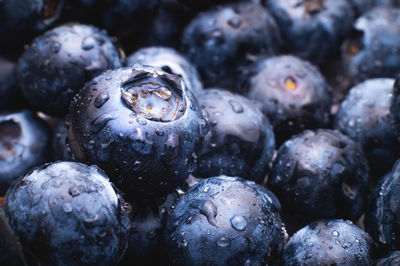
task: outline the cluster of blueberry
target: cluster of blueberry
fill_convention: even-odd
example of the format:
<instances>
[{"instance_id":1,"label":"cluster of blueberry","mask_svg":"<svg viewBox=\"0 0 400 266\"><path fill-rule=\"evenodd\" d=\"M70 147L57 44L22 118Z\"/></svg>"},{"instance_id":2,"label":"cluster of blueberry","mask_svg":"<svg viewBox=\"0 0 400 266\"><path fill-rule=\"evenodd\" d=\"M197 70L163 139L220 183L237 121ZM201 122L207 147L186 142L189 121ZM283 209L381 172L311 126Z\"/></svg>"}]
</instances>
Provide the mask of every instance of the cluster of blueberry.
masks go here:
<instances>
[{"instance_id":1,"label":"cluster of blueberry","mask_svg":"<svg viewBox=\"0 0 400 266\"><path fill-rule=\"evenodd\" d=\"M400 1L391 0L101 0L0 0L0 190L0 265L381 265L400 264L400 159L400 109L400 47Z\"/></svg>"}]
</instances>

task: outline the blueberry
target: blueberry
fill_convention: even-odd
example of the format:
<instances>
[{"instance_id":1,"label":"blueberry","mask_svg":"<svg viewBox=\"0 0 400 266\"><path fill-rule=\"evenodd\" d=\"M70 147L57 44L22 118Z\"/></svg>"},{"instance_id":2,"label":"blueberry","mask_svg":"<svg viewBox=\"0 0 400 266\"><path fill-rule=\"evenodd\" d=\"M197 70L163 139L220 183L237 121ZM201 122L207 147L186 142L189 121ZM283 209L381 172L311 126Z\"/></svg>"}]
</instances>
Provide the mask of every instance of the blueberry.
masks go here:
<instances>
[{"instance_id":1,"label":"blueberry","mask_svg":"<svg viewBox=\"0 0 400 266\"><path fill-rule=\"evenodd\" d=\"M64 5L65 0L2 0L0 3L0 33L2 37L0 40L0 46L4 46L9 48L13 46L22 46L33 37L37 34L55 25L59 17L61 11Z\"/></svg>"},{"instance_id":2,"label":"blueberry","mask_svg":"<svg viewBox=\"0 0 400 266\"><path fill-rule=\"evenodd\" d=\"M166 215L176 201L178 194L176 193L172 193L167 196L167 200L163 204L156 208L148 206L137 206L139 207L135 212L133 219L132 217L131 230L128 248L125 256L119 265L161 265L165 264L164 258L160 255L161 241L162 233L164 229L166 220Z\"/></svg>"},{"instance_id":3,"label":"blueberry","mask_svg":"<svg viewBox=\"0 0 400 266\"><path fill-rule=\"evenodd\" d=\"M126 248L130 226L129 217L123 208L124 202L119 192L115 190L105 174L95 166L88 166L73 162L56 162L41 166L25 176L17 180L7 193L4 204L4 210L10 225L18 237L25 251L33 255L40 265L75 265L79 264L92 265L98 264L107 265L116 264L122 256Z\"/></svg>"},{"instance_id":4,"label":"blueberry","mask_svg":"<svg viewBox=\"0 0 400 266\"><path fill-rule=\"evenodd\" d=\"M219 176L202 180L191 188L179 198L175 206L168 215L166 228L163 236L164 250L167 254L170 263L174 265L263 265L271 263L278 259L282 252L285 239L285 230L279 215L280 205L273 193L251 181L247 181L237 177Z\"/></svg>"},{"instance_id":5,"label":"blueberry","mask_svg":"<svg viewBox=\"0 0 400 266\"><path fill-rule=\"evenodd\" d=\"M219 89L208 89L200 93L197 98L200 106L205 112L210 125L210 129L204 139L197 155L198 167L194 174L195 176L206 177L216 176L222 174L233 176L239 176L245 178L250 178L257 183L261 183L270 169L270 164L274 155L275 143L274 134L271 126L268 120L256 106L255 104L242 96L226 91Z\"/></svg>"},{"instance_id":6,"label":"blueberry","mask_svg":"<svg viewBox=\"0 0 400 266\"><path fill-rule=\"evenodd\" d=\"M75 98L71 105L69 118L67 122L70 147L78 160L99 165L126 194L134 202L146 202L150 204L159 204L158 200L170 193L178 186L183 184L190 172L194 170L194 153L200 139L207 132L207 123L203 118L192 93L187 88L180 77L154 68L136 65L132 68L124 68L104 73L87 84Z\"/></svg>"},{"instance_id":7,"label":"blueberry","mask_svg":"<svg viewBox=\"0 0 400 266\"><path fill-rule=\"evenodd\" d=\"M284 252L282 265L370 265L374 262L375 250L375 245L371 237L365 232L350 221L336 220L322 220L311 223L294 234L289 240Z\"/></svg>"},{"instance_id":8,"label":"blueberry","mask_svg":"<svg viewBox=\"0 0 400 266\"><path fill-rule=\"evenodd\" d=\"M305 61L293 56L278 56L259 60L254 63L248 70L248 74L244 74L245 83L248 91L248 98L262 102L263 113L269 118L274 129L275 135L277 139L277 143L281 143L292 135L307 129L323 128L328 126L330 119L329 115L332 102L332 90L316 67Z\"/></svg>"},{"instance_id":9,"label":"blueberry","mask_svg":"<svg viewBox=\"0 0 400 266\"><path fill-rule=\"evenodd\" d=\"M259 5L252 3L238 3L219 7L200 14L185 28L182 38L182 49L187 58L196 65L203 79L205 87L220 87L240 91L240 87L236 78L241 71L240 68L246 65L259 56L264 55L269 55L277 53L280 47L280 35L279 30L273 18L266 9Z\"/></svg>"},{"instance_id":10,"label":"blueberry","mask_svg":"<svg viewBox=\"0 0 400 266\"><path fill-rule=\"evenodd\" d=\"M365 225L366 223L366 229L375 240L378 243L384 247L392 250L396 249L400 249L400 237L399 208L398 204L400 203L400 182L399 178L400 168L400 161L398 160L394 165L392 170L383 177L377 185L371 196L368 210L366 214Z\"/></svg>"},{"instance_id":11,"label":"blueberry","mask_svg":"<svg viewBox=\"0 0 400 266\"><path fill-rule=\"evenodd\" d=\"M164 71L168 73L177 75L181 76L183 80L191 91L195 94L199 93L203 88L199 75L196 68L182 55L177 51L171 48L165 47L146 47L148 48L143 48L130 55L127 59L127 65L132 66L138 63L144 65L148 65L160 68Z\"/></svg>"},{"instance_id":12,"label":"blueberry","mask_svg":"<svg viewBox=\"0 0 400 266\"><path fill-rule=\"evenodd\" d=\"M282 37L284 41L284 52L296 55L317 64L322 64L337 51L340 44L350 30L353 22L353 13L352 8L347 0L300 0L292 1L270 0L265 4L275 18L282 33Z\"/></svg>"},{"instance_id":13,"label":"blueberry","mask_svg":"<svg viewBox=\"0 0 400 266\"><path fill-rule=\"evenodd\" d=\"M399 34L400 28L400 8L386 7L378 7L369 11L355 21L353 27L353 31L342 46L342 55L344 64L352 79L356 83L360 82L367 79L381 77L394 78L400 72L400 38Z\"/></svg>"},{"instance_id":14,"label":"blueberry","mask_svg":"<svg viewBox=\"0 0 400 266\"><path fill-rule=\"evenodd\" d=\"M352 88L346 98L341 104L338 112L335 118L335 127L361 145L369 162L371 174L374 178L379 178L388 172L392 167L394 162L400 155L400 145L392 129L390 108L393 96L392 92L394 81L393 79L376 78L365 81Z\"/></svg>"},{"instance_id":15,"label":"blueberry","mask_svg":"<svg viewBox=\"0 0 400 266\"><path fill-rule=\"evenodd\" d=\"M32 167L48 162L51 153L50 144L50 135L49 130L44 122L36 116L30 111L25 110L17 112L6 112L0 113L0 195L4 195L11 183L20 176L25 174Z\"/></svg>"},{"instance_id":16,"label":"blueberry","mask_svg":"<svg viewBox=\"0 0 400 266\"><path fill-rule=\"evenodd\" d=\"M298 220L291 220L302 226L318 218L339 218L356 220L363 212L368 190L368 166L367 161L362 151L354 141L337 131L321 129L314 131L305 131L285 142L279 149L272 173L268 180L268 186L278 197L282 203L284 213L298 214Z\"/></svg>"},{"instance_id":17,"label":"blueberry","mask_svg":"<svg viewBox=\"0 0 400 266\"><path fill-rule=\"evenodd\" d=\"M49 114L62 116L66 114L71 100L74 94L83 87L85 83L106 70L122 66L119 52L107 34L92 26L77 24L69 24L55 28L36 38L31 45L24 53L18 62L17 73L19 82L25 97L32 106Z\"/></svg>"},{"instance_id":18,"label":"blueberry","mask_svg":"<svg viewBox=\"0 0 400 266\"><path fill-rule=\"evenodd\" d=\"M386 256L377 260L375 263L376 266L396 265L399 265L400 263L400 251L395 251Z\"/></svg>"}]
</instances>

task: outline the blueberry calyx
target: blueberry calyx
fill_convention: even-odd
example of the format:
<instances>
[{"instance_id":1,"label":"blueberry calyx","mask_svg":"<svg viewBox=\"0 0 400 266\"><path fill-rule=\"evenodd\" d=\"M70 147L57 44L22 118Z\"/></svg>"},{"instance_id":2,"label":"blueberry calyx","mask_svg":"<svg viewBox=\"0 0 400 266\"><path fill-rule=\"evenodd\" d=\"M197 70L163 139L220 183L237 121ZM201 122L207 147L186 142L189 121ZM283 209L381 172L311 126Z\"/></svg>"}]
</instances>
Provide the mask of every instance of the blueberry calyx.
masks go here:
<instances>
[{"instance_id":1,"label":"blueberry calyx","mask_svg":"<svg viewBox=\"0 0 400 266\"><path fill-rule=\"evenodd\" d=\"M121 97L124 103L133 111L138 115L148 120L166 122L170 122L180 118L184 113L186 109L186 103L181 86L182 79L178 76L156 71L140 70L134 69L130 78L122 84Z\"/></svg>"}]
</instances>

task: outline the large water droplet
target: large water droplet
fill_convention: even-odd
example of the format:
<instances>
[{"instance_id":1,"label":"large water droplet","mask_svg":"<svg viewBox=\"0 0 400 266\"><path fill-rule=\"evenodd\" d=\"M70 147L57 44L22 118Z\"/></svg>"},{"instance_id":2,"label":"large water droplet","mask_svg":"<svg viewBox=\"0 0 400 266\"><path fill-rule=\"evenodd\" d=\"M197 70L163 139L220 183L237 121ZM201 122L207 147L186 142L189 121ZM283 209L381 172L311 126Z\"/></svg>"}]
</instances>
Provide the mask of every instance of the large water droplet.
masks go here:
<instances>
[{"instance_id":1,"label":"large water droplet","mask_svg":"<svg viewBox=\"0 0 400 266\"><path fill-rule=\"evenodd\" d=\"M74 197L79 196L80 194L80 188L77 186L74 186L70 187L69 191L68 191L71 196Z\"/></svg>"},{"instance_id":2,"label":"large water droplet","mask_svg":"<svg viewBox=\"0 0 400 266\"><path fill-rule=\"evenodd\" d=\"M103 93L97 96L95 100L94 101L94 106L97 108L101 108L109 99L110 98L108 92L107 93Z\"/></svg>"},{"instance_id":3,"label":"large water droplet","mask_svg":"<svg viewBox=\"0 0 400 266\"><path fill-rule=\"evenodd\" d=\"M231 225L234 229L240 231L244 231L246 228L247 224L247 220L242 216L235 215L230 219Z\"/></svg>"},{"instance_id":4,"label":"large water droplet","mask_svg":"<svg viewBox=\"0 0 400 266\"><path fill-rule=\"evenodd\" d=\"M52 51L53 53L57 53L59 52L61 48L61 44L58 42L54 42L52 47Z\"/></svg>"},{"instance_id":5,"label":"large water droplet","mask_svg":"<svg viewBox=\"0 0 400 266\"><path fill-rule=\"evenodd\" d=\"M72 207L71 203L67 202L65 202L62 207L64 211L64 212L69 213L72 211Z\"/></svg>"},{"instance_id":6,"label":"large water droplet","mask_svg":"<svg viewBox=\"0 0 400 266\"><path fill-rule=\"evenodd\" d=\"M231 105L232 110L236 113L242 113L243 111L243 106L238 102L233 100L229 100L229 104Z\"/></svg>"},{"instance_id":7,"label":"large water droplet","mask_svg":"<svg viewBox=\"0 0 400 266\"><path fill-rule=\"evenodd\" d=\"M229 240L231 239L221 236L223 237L220 237L217 241L217 246L221 247L225 247L229 246L231 241Z\"/></svg>"},{"instance_id":8,"label":"large water droplet","mask_svg":"<svg viewBox=\"0 0 400 266\"><path fill-rule=\"evenodd\" d=\"M235 28L235 29L240 27L242 23L242 20L240 18L236 17L233 18L228 20L228 25L229 25L234 28Z\"/></svg>"},{"instance_id":9,"label":"large water droplet","mask_svg":"<svg viewBox=\"0 0 400 266\"><path fill-rule=\"evenodd\" d=\"M94 37L93 36L89 36L83 39L81 48L84 50L90 50L94 48L96 44L96 41Z\"/></svg>"},{"instance_id":10,"label":"large water droplet","mask_svg":"<svg viewBox=\"0 0 400 266\"><path fill-rule=\"evenodd\" d=\"M208 200L207 200L202 207L200 211L201 214L205 215L207 219L210 224L216 226L216 222L215 217L217 216L218 212L216 205L212 202Z\"/></svg>"},{"instance_id":11,"label":"large water droplet","mask_svg":"<svg viewBox=\"0 0 400 266\"><path fill-rule=\"evenodd\" d=\"M108 122L114 119L111 115L107 114L103 114L101 115L93 121L91 123L91 130L93 133L97 133L101 130L106 126Z\"/></svg>"}]
</instances>

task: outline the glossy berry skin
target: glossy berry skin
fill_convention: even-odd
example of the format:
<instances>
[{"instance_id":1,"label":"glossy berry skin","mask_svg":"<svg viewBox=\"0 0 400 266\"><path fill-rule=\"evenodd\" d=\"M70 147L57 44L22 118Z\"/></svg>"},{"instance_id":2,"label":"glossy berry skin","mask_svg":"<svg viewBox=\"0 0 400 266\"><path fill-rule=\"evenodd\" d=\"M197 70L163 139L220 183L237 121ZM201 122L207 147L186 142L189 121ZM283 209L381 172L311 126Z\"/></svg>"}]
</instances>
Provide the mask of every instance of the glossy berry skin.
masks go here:
<instances>
[{"instance_id":1,"label":"glossy berry skin","mask_svg":"<svg viewBox=\"0 0 400 266\"><path fill-rule=\"evenodd\" d=\"M191 188L179 198L174 208L167 217L167 224L164 233L164 242L163 246L170 263L174 265L262 265L268 264L278 259L282 252L285 239L284 228L279 216L280 204L276 197L268 190L252 182L236 177L222 176L202 180Z\"/></svg>"},{"instance_id":2,"label":"glossy berry skin","mask_svg":"<svg viewBox=\"0 0 400 266\"><path fill-rule=\"evenodd\" d=\"M85 83L106 70L116 68L122 65L119 52L107 34L95 27L81 24L69 24L52 29L34 40L32 44L23 54L18 63L17 70L18 80L25 97L32 106L37 109L52 115L62 116L66 114L72 97L83 87Z\"/></svg>"},{"instance_id":3,"label":"glossy berry skin","mask_svg":"<svg viewBox=\"0 0 400 266\"><path fill-rule=\"evenodd\" d=\"M322 220L311 223L294 234L289 240L284 252L282 265L372 265L374 261L375 249L375 245L371 237L365 232L350 221L338 220Z\"/></svg>"},{"instance_id":4,"label":"glossy berry skin","mask_svg":"<svg viewBox=\"0 0 400 266\"><path fill-rule=\"evenodd\" d=\"M344 134L348 136L361 145L369 162L371 173L375 178L379 178L391 170L394 162L400 155L400 145L392 128L392 115L390 112L390 108L393 96L392 92L394 81L393 79L376 78L365 81L352 88L347 96L341 104L338 112L335 117L334 128L339 130Z\"/></svg>"},{"instance_id":5,"label":"glossy berry skin","mask_svg":"<svg viewBox=\"0 0 400 266\"><path fill-rule=\"evenodd\" d=\"M365 225L366 223L366 229L375 240L378 243L382 245L382 246L391 250L396 250L400 249L400 228L398 206L400 199L399 190L400 192L400 162L396 161L392 170L383 177L377 185L371 196L370 201L369 208L366 214Z\"/></svg>"},{"instance_id":6,"label":"glossy berry skin","mask_svg":"<svg viewBox=\"0 0 400 266\"><path fill-rule=\"evenodd\" d=\"M171 74L175 74L181 76L184 81L188 87L195 95L202 91L203 87L199 75L196 68L182 55L174 49L166 47L147 47L138 50L127 58L127 65L132 67L135 64L149 65L151 66L160 68L164 71Z\"/></svg>"},{"instance_id":7,"label":"glossy berry skin","mask_svg":"<svg viewBox=\"0 0 400 266\"><path fill-rule=\"evenodd\" d=\"M270 120L273 126L278 145L294 134L302 131L306 129L311 129L328 127L330 120L330 110L332 102L332 90L318 70L308 62L293 56L277 56L259 60L248 69L248 73L244 77L248 93L247 98L261 102L263 112Z\"/></svg>"},{"instance_id":8,"label":"glossy berry skin","mask_svg":"<svg viewBox=\"0 0 400 266\"><path fill-rule=\"evenodd\" d=\"M79 264L92 265L96 264L107 265L116 264L120 259L125 251L130 227L129 218L123 207L124 202L120 194L115 190L105 174L97 166L87 166L83 164L72 162L59 162L47 164L37 168L27 175L19 179L7 193L4 204L4 210L10 225L18 237L25 250L34 256L41 265L72 265Z\"/></svg>"},{"instance_id":9,"label":"glossy berry skin","mask_svg":"<svg viewBox=\"0 0 400 266\"><path fill-rule=\"evenodd\" d=\"M240 68L246 65L259 56L275 54L279 51L281 40L279 30L273 18L266 9L259 5L252 3L236 3L236 4L221 6L198 15L185 29L182 38L182 49L184 54L189 60L195 64L201 75L205 87L218 87L227 88L231 90L241 90L240 85L236 78L241 71Z\"/></svg>"},{"instance_id":10,"label":"glossy berry skin","mask_svg":"<svg viewBox=\"0 0 400 266\"><path fill-rule=\"evenodd\" d=\"M396 0L367 0L369 1L361 0L351 0L349 1L352 5L356 15L359 16L376 7L380 6L399 7L400 5L400 1Z\"/></svg>"},{"instance_id":11,"label":"glossy berry skin","mask_svg":"<svg viewBox=\"0 0 400 266\"><path fill-rule=\"evenodd\" d=\"M281 31L284 44L283 52L293 54L316 64L322 63L335 54L339 45L351 28L353 20L353 12L351 7L347 0L308 0L292 1L270 0L265 4L275 18Z\"/></svg>"},{"instance_id":12,"label":"glossy berry skin","mask_svg":"<svg viewBox=\"0 0 400 266\"><path fill-rule=\"evenodd\" d=\"M51 138L49 130L44 122L31 112L27 110L16 112L6 112L0 113L0 195L4 195L11 183L20 176L26 174L29 169L49 161L51 154Z\"/></svg>"},{"instance_id":13,"label":"glossy berry skin","mask_svg":"<svg viewBox=\"0 0 400 266\"><path fill-rule=\"evenodd\" d=\"M268 186L279 198L283 206L283 211L299 215L299 225L302 219L306 224L320 218L339 218L355 220L359 217L364 209L366 194L368 190L368 166L367 161L362 151L353 140L337 131L321 129L314 131L307 130L285 142L279 149L272 173L268 181Z\"/></svg>"},{"instance_id":14,"label":"glossy berry skin","mask_svg":"<svg viewBox=\"0 0 400 266\"><path fill-rule=\"evenodd\" d=\"M198 95L197 99L200 106L206 114L206 117L209 122L210 129L204 139L197 155L198 167L194 175L200 177L208 177L217 176L223 174L231 176L239 176L243 178L249 178L257 183L261 183L270 169L270 164L274 155L275 141L273 130L268 120L257 107L257 105L244 97L221 89L207 89Z\"/></svg>"},{"instance_id":15,"label":"glossy berry skin","mask_svg":"<svg viewBox=\"0 0 400 266\"><path fill-rule=\"evenodd\" d=\"M182 184L195 166L193 155L200 139L206 132L207 126L192 94L179 77L151 67L144 67L137 65L133 68L122 68L117 70L106 72L94 79L85 86L75 98L71 105L69 118L67 122L69 142L70 147L77 160L96 164L106 171L110 177L127 195L134 202L145 202L158 205L162 202L162 198L173 191L176 187Z\"/></svg>"},{"instance_id":16,"label":"glossy berry skin","mask_svg":"<svg viewBox=\"0 0 400 266\"><path fill-rule=\"evenodd\" d=\"M400 70L400 8L386 7L378 7L369 11L355 21L353 27L354 29L352 33L342 45L342 52L343 62L354 83L358 83L367 79L380 77L395 78Z\"/></svg>"},{"instance_id":17,"label":"glossy berry skin","mask_svg":"<svg viewBox=\"0 0 400 266\"><path fill-rule=\"evenodd\" d=\"M0 41L0 46L10 47L18 45L22 47L24 44L37 34L45 30L54 25L57 20L64 5L65 0L3 0L0 4L0 33L3 37Z\"/></svg>"}]
</instances>

